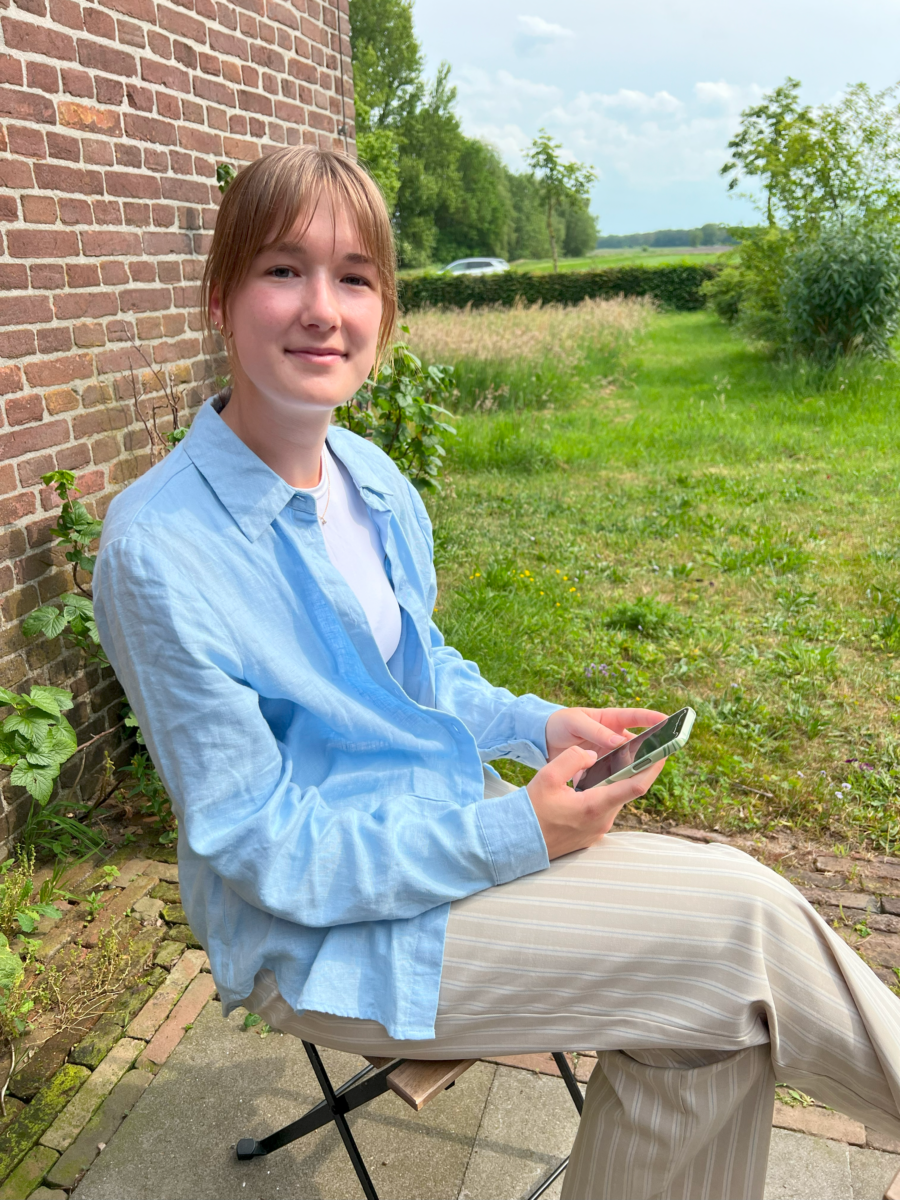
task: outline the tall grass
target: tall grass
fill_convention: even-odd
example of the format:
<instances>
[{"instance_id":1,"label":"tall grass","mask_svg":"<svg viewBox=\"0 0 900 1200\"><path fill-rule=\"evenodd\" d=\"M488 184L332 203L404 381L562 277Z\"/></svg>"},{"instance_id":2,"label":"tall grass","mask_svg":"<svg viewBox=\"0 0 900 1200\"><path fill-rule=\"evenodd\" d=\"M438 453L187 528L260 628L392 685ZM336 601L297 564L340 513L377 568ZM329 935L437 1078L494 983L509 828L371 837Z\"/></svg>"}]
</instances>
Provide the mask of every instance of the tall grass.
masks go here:
<instances>
[{"instance_id":1,"label":"tall grass","mask_svg":"<svg viewBox=\"0 0 900 1200\"><path fill-rule=\"evenodd\" d=\"M648 329L655 303L646 298L587 299L575 306L523 304L510 308L417 311L408 316L409 342L417 354L428 364L453 364L460 409L472 411L513 410L562 403L573 398L585 377L596 387L621 382L629 352Z\"/></svg>"}]
</instances>

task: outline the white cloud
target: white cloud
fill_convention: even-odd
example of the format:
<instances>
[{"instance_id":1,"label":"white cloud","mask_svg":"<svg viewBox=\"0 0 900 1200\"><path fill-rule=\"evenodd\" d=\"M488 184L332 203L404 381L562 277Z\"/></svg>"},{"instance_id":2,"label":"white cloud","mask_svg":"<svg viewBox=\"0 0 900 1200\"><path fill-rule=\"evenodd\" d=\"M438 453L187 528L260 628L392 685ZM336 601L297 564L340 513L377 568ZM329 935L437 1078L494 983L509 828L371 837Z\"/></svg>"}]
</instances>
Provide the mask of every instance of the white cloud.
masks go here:
<instances>
[{"instance_id":1,"label":"white cloud","mask_svg":"<svg viewBox=\"0 0 900 1200\"><path fill-rule=\"evenodd\" d=\"M763 94L763 89L757 85L741 86L730 84L723 80L716 82L697 82L694 87L694 94L700 103L706 105L717 105L728 112L737 114L746 107L759 101Z\"/></svg>"},{"instance_id":2,"label":"white cloud","mask_svg":"<svg viewBox=\"0 0 900 1200\"><path fill-rule=\"evenodd\" d=\"M526 33L532 37L547 41L575 36L573 31L554 23L550 23L537 16L519 15L517 19Z\"/></svg>"}]
</instances>

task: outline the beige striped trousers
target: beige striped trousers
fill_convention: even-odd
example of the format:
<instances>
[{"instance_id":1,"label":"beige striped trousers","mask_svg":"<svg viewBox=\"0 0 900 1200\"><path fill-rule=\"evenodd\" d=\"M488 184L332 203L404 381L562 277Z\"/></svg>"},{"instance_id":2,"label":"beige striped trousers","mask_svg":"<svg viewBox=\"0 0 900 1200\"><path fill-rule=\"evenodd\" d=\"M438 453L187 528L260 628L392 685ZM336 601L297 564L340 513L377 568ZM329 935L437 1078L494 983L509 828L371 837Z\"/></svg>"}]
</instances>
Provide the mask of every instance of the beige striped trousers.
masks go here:
<instances>
[{"instance_id":1,"label":"beige striped trousers","mask_svg":"<svg viewBox=\"0 0 900 1200\"><path fill-rule=\"evenodd\" d=\"M337 1050L428 1059L475 1057L562 1050L596 1050L598 1057L561 1195L567 1200L762 1200L776 1079L893 1136L900 1136L900 1002L787 881L734 848L631 832L610 833L593 848L554 861L546 870L453 903L448 924L435 1040L395 1042L377 1022L292 1010L279 994L272 972L262 971L245 1005L276 1028Z\"/></svg>"}]
</instances>

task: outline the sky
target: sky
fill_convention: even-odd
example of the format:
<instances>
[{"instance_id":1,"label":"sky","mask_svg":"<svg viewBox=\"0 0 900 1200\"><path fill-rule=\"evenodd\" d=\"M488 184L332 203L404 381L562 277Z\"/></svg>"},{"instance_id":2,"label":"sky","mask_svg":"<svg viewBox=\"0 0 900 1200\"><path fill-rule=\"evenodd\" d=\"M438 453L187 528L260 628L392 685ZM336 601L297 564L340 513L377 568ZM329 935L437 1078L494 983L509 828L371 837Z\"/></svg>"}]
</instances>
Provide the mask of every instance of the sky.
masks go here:
<instances>
[{"instance_id":1,"label":"sky","mask_svg":"<svg viewBox=\"0 0 900 1200\"><path fill-rule=\"evenodd\" d=\"M727 144L738 128L740 112L791 74L803 82L803 100L814 105L835 99L846 84L862 81L880 89L900 78L900 0L670 0L481 0L414 0L415 28L431 75L442 60L450 62L464 131L492 143L514 170L523 168L522 150L543 125L573 159L593 165L599 177L592 190L592 208L604 234L696 227L706 222L755 223L757 216L751 201L730 196L717 171L728 158Z\"/></svg>"}]
</instances>

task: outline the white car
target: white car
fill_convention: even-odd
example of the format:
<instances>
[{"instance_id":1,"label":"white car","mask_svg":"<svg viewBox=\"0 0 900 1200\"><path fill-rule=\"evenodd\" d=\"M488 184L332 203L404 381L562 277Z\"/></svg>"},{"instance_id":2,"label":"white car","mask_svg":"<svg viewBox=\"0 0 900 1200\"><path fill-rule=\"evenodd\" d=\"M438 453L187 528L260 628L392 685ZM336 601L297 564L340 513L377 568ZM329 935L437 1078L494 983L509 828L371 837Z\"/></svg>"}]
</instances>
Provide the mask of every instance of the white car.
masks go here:
<instances>
[{"instance_id":1,"label":"white car","mask_svg":"<svg viewBox=\"0 0 900 1200\"><path fill-rule=\"evenodd\" d=\"M467 258L451 262L441 273L480 275L505 272L509 270L509 265L507 261L500 258Z\"/></svg>"}]
</instances>

